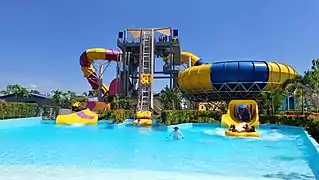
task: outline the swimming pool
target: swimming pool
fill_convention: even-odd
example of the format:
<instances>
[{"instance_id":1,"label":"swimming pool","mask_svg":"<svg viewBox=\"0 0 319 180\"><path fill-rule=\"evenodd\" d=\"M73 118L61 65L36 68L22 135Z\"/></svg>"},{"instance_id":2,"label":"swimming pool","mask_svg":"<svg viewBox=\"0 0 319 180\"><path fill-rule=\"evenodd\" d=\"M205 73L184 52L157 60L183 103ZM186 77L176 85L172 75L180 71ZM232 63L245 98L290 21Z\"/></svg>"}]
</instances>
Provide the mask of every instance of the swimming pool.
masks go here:
<instances>
[{"instance_id":1,"label":"swimming pool","mask_svg":"<svg viewBox=\"0 0 319 180\"><path fill-rule=\"evenodd\" d=\"M301 128L280 127L279 129L271 129L267 125L261 129L262 138L229 138L224 136L224 130L217 125L196 125L181 127L185 136L185 140L177 141L164 138L169 134L165 129L127 127L113 128L107 125L102 125L98 127L57 126L48 124L38 124L33 126L1 129L0 134L0 177L7 177L6 180L22 177L33 180L40 179L104 179L112 177L118 179L212 179L257 179L302 179L306 180L315 179L314 163L319 162L318 154Z\"/></svg>"}]
</instances>

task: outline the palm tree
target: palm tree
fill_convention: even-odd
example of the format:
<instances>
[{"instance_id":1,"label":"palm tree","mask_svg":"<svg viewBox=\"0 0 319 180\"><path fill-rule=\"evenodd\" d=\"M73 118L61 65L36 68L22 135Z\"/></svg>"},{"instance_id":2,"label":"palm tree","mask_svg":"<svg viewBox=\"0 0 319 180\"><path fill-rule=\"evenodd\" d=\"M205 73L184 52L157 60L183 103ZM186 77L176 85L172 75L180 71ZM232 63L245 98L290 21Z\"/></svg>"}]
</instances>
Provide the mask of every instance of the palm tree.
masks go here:
<instances>
[{"instance_id":1,"label":"palm tree","mask_svg":"<svg viewBox=\"0 0 319 180\"><path fill-rule=\"evenodd\" d=\"M30 95L29 91L25 88L18 84L14 84L12 85L8 85L6 88L6 90L2 90L1 93L6 95L13 94L15 95L16 99L16 101L18 101L20 97L21 98L25 99L29 97Z\"/></svg>"},{"instance_id":2,"label":"palm tree","mask_svg":"<svg viewBox=\"0 0 319 180\"><path fill-rule=\"evenodd\" d=\"M319 58L312 60L312 67L308 70L305 73L304 78L306 82L306 89L305 98L307 103L306 104L310 110L313 110L318 111L319 107Z\"/></svg>"},{"instance_id":3,"label":"palm tree","mask_svg":"<svg viewBox=\"0 0 319 180\"><path fill-rule=\"evenodd\" d=\"M63 91L62 93L62 91L57 89L57 90L52 91L53 97L52 95L52 99L56 104L57 105L61 106L62 102Z\"/></svg>"},{"instance_id":4,"label":"palm tree","mask_svg":"<svg viewBox=\"0 0 319 180\"><path fill-rule=\"evenodd\" d=\"M281 91L285 94L294 94L297 99L299 99L299 107L301 107L302 114L304 114L305 105L305 100L306 102L310 102L311 100L311 92L314 87L318 82L313 81L314 77L313 78L314 74L312 71L306 71L303 77L299 75L297 76L293 79L287 80L280 88ZM307 106L309 103L306 104Z\"/></svg>"},{"instance_id":5,"label":"palm tree","mask_svg":"<svg viewBox=\"0 0 319 180\"><path fill-rule=\"evenodd\" d=\"M76 93L71 91L67 91L67 95L69 99L69 102L72 103L76 102L77 98Z\"/></svg>"},{"instance_id":6,"label":"palm tree","mask_svg":"<svg viewBox=\"0 0 319 180\"><path fill-rule=\"evenodd\" d=\"M176 88L177 89L170 89L167 85L160 93L159 98L162 104L163 109L171 109L175 110L177 109L181 109L181 95L180 91Z\"/></svg>"}]
</instances>

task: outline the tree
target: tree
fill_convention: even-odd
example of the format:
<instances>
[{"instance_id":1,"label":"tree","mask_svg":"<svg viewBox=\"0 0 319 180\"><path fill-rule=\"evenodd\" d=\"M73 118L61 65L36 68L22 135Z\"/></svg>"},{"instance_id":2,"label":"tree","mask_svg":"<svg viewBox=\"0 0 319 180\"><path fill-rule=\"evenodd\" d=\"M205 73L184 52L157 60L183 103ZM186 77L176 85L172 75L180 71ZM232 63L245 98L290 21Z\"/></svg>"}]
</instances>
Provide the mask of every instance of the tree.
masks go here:
<instances>
[{"instance_id":1,"label":"tree","mask_svg":"<svg viewBox=\"0 0 319 180\"><path fill-rule=\"evenodd\" d=\"M14 94L16 98L16 102L17 101L21 98L25 99L29 97L30 95L29 91L25 88L22 86L18 84L14 84L12 85L8 85L6 88L6 90L2 90L1 93L6 95L13 94Z\"/></svg>"},{"instance_id":2,"label":"tree","mask_svg":"<svg viewBox=\"0 0 319 180\"><path fill-rule=\"evenodd\" d=\"M319 106L319 58L317 58L312 60L312 64L311 68L307 71L305 73L304 77L307 81L306 96L306 105L307 109L318 112Z\"/></svg>"},{"instance_id":3,"label":"tree","mask_svg":"<svg viewBox=\"0 0 319 180\"><path fill-rule=\"evenodd\" d=\"M179 90L180 89L171 89L166 86L160 93L159 98L162 104L163 109L173 109L171 110L181 109L181 94Z\"/></svg>"},{"instance_id":4,"label":"tree","mask_svg":"<svg viewBox=\"0 0 319 180\"><path fill-rule=\"evenodd\" d=\"M275 91L266 92L262 92L261 100L262 100L263 109L265 109L267 115L274 115L278 112L279 108L279 107L283 105L283 98L284 96L282 92L278 90L273 90Z\"/></svg>"},{"instance_id":5,"label":"tree","mask_svg":"<svg viewBox=\"0 0 319 180\"><path fill-rule=\"evenodd\" d=\"M318 110L319 106L318 100L319 88L318 90L319 84L319 59L316 59L312 60L312 66L309 70L305 71L303 76L298 76L295 78L287 81L281 86L281 90L286 94L293 94L297 99L297 106L302 112L303 114L305 108L309 110Z\"/></svg>"},{"instance_id":6,"label":"tree","mask_svg":"<svg viewBox=\"0 0 319 180\"><path fill-rule=\"evenodd\" d=\"M62 93L62 91L57 89L58 90L53 90L52 93L53 94L52 99L56 104L56 105L61 106L62 102L63 91Z\"/></svg>"},{"instance_id":7,"label":"tree","mask_svg":"<svg viewBox=\"0 0 319 180\"><path fill-rule=\"evenodd\" d=\"M39 94L41 93L37 90L30 90L30 93L33 94Z\"/></svg>"},{"instance_id":8,"label":"tree","mask_svg":"<svg viewBox=\"0 0 319 180\"><path fill-rule=\"evenodd\" d=\"M53 94L52 99L57 105L62 107L67 108L71 107L75 102L84 102L88 99L87 98L82 96L78 97L75 92L70 91L64 92L60 90L56 90L52 91Z\"/></svg>"},{"instance_id":9,"label":"tree","mask_svg":"<svg viewBox=\"0 0 319 180\"><path fill-rule=\"evenodd\" d=\"M114 109L131 109L132 102L130 98L128 97L119 96L115 96L112 98L111 105Z\"/></svg>"},{"instance_id":10,"label":"tree","mask_svg":"<svg viewBox=\"0 0 319 180\"><path fill-rule=\"evenodd\" d=\"M65 94L67 94L67 97L69 102L67 103L72 104L76 102L77 102L78 99L75 92L69 91Z\"/></svg>"},{"instance_id":11,"label":"tree","mask_svg":"<svg viewBox=\"0 0 319 180\"><path fill-rule=\"evenodd\" d=\"M87 97L82 96L78 96L78 98L77 96L75 102L86 102L87 101Z\"/></svg>"}]
</instances>

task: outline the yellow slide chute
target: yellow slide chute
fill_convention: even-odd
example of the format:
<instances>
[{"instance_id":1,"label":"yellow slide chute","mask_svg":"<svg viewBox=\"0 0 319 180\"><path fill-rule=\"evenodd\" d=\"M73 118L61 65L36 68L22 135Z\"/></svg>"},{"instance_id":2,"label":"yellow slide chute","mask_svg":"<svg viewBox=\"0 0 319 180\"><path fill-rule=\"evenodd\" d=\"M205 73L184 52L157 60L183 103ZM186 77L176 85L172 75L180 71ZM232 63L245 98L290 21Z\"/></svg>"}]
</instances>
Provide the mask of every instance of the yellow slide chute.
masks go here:
<instances>
[{"instance_id":1,"label":"yellow slide chute","mask_svg":"<svg viewBox=\"0 0 319 180\"><path fill-rule=\"evenodd\" d=\"M56 124L61 125L96 125L98 121L98 114L97 114L93 112L89 109L85 109L85 110L70 114L66 115L61 115L57 116L56 120Z\"/></svg>"},{"instance_id":2,"label":"yellow slide chute","mask_svg":"<svg viewBox=\"0 0 319 180\"><path fill-rule=\"evenodd\" d=\"M222 116L222 118L221 123L222 127L228 128L231 126L229 125L234 125L237 127L241 125L240 123L241 123L236 114L237 109L239 104L240 105L245 105L249 109L251 113L251 117L249 121L247 123L250 127L254 126L256 128L260 127L259 126L259 121L258 104L253 100L233 100L229 102L227 113ZM260 136L258 132L235 132L227 131L224 133L228 136L233 136L252 137L258 137Z\"/></svg>"}]
</instances>

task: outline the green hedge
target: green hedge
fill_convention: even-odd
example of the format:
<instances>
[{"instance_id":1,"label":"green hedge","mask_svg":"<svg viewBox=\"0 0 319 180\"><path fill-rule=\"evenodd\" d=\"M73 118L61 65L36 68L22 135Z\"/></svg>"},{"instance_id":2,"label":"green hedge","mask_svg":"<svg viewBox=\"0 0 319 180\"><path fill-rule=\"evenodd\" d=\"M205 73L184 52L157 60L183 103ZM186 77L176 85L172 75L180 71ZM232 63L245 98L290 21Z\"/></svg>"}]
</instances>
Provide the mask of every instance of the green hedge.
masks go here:
<instances>
[{"instance_id":1,"label":"green hedge","mask_svg":"<svg viewBox=\"0 0 319 180\"><path fill-rule=\"evenodd\" d=\"M38 108L37 104L31 103L6 103L0 102L0 119L5 119L18 118L33 117L37 116L37 112Z\"/></svg>"},{"instance_id":2,"label":"green hedge","mask_svg":"<svg viewBox=\"0 0 319 180\"><path fill-rule=\"evenodd\" d=\"M171 125L185 123L219 123L222 115L222 113L217 111L209 111L187 110L163 110L161 114L161 122L166 124L167 125Z\"/></svg>"},{"instance_id":3,"label":"green hedge","mask_svg":"<svg viewBox=\"0 0 319 180\"><path fill-rule=\"evenodd\" d=\"M34 103L12 103L0 102L0 119L5 119L20 118L31 117L35 117L39 115L43 117L49 117L55 119L55 118L59 113L60 107L56 106L46 106L38 107L38 105ZM49 116L51 115L52 117Z\"/></svg>"},{"instance_id":4,"label":"green hedge","mask_svg":"<svg viewBox=\"0 0 319 180\"><path fill-rule=\"evenodd\" d=\"M101 120L107 120L114 119L116 124L120 123L123 123L126 119L133 118L134 116L133 112L131 110L127 110L119 109L117 110L103 111L98 113L99 115L98 119Z\"/></svg>"}]
</instances>

